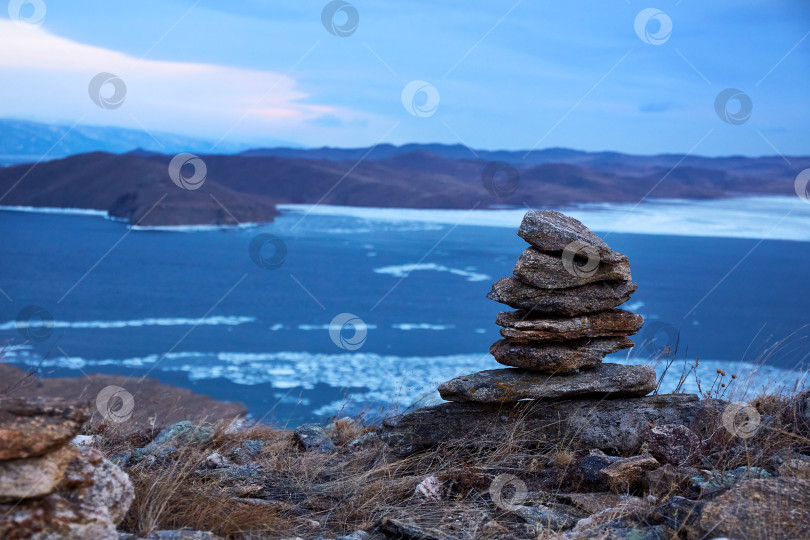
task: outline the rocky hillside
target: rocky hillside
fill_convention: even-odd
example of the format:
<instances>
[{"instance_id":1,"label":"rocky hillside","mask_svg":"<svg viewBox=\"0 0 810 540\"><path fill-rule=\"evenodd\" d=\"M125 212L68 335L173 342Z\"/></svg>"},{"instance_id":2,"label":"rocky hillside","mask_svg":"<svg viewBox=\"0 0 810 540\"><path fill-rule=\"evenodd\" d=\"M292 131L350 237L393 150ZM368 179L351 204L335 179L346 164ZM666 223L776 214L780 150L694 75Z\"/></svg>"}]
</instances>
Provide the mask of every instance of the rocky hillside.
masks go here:
<instances>
[{"instance_id":1,"label":"rocky hillside","mask_svg":"<svg viewBox=\"0 0 810 540\"><path fill-rule=\"evenodd\" d=\"M588 153L562 149L541 150L524 158L522 152L483 152L476 157L463 147L436 145L407 145L403 147L383 146L371 149L261 149L237 155L201 155L208 173L200 189L183 189L172 182L167 171L173 156L142 152L118 155L96 152L43 163L31 168L30 164L0 168L0 205L91 208L108 212L112 216L143 225L226 224L273 220L275 204L286 203L389 207L470 209L505 205L541 207L590 202L637 202L644 197L701 199L756 195L793 195L796 172L810 166L810 158L794 157L789 165L777 157L747 158L711 158L676 156L631 156L615 153Z\"/></svg>"}]
</instances>

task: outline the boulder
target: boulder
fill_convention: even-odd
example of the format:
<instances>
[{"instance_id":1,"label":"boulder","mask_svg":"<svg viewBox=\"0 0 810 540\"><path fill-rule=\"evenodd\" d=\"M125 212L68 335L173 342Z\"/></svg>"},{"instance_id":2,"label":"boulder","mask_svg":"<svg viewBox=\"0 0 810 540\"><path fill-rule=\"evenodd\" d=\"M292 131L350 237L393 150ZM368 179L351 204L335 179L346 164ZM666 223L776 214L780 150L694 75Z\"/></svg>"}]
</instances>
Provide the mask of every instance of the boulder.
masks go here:
<instances>
[{"instance_id":1,"label":"boulder","mask_svg":"<svg viewBox=\"0 0 810 540\"><path fill-rule=\"evenodd\" d=\"M19 539L26 538L80 540L109 540L117 539L116 525L123 519L134 497L134 491L127 475L122 470L105 459L96 449L72 450L77 453L67 466L63 481L54 492L36 499L27 499L13 503L0 503L0 538Z\"/></svg>"},{"instance_id":2,"label":"boulder","mask_svg":"<svg viewBox=\"0 0 810 540\"><path fill-rule=\"evenodd\" d=\"M513 270L514 275L521 281L529 285L544 289L557 289L578 287L589 283L605 281L630 281L631 277L629 263L626 257L616 263L602 262L600 257L594 260L586 260L581 263L578 259L567 259L565 262L560 254L553 255L539 251L535 247L530 247L521 254Z\"/></svg>"},{"instance_id":3,"label":"boulder","mask_svg":"<svg viewBox=\"0 0 810 540\"><path fill-rule=\"evenodd\" d=\"M743 481L728 491L719 495L706 503L701 512L698 525L701 530L712 537L744 538L748 540L755 540L777 538L810 538L810 481L795 478L781 477L768 478Z\"/></svg>"},{"instance_id":4,"label":"boulder","mask_svg":"<svg viewBox=\"0 0 810 540\"><path fill-rule=\"evenodd\" d=\"M686 426L674 424L675 425L651 425L644 431L643 439L647 446L648 450L655 458L664 463L669 463L677 466L685 463L697 452L700 442L698 436Z\"/></svg>"},{"instance_id":5,"label":"boulder","mask_svg":"<svg viewBox=\"0 0 810 540\"><path fill-rule=\"evenodd\" d=\"M593 283L570 289L539 289L525 284L514 277L507 277L499 280L492 285L492 290L486 296L491 299L517 309L530 310L535 313L571 316L613 308L629 300L631 294L638 288L635 282L619 281Z\"/></svg>"},{"instance_id":6,"label":"boulder","mask_svg":"<svg viewBox=\"0 0 810 540\"><path fill-rule=\"evenodd\" d=\"M564 374L577 372L582 368L591 368L600 364L605 356L623 349L633 347L634 342L625 336L615 338L597 338L576 340L562 343L534 342L525 343L508 340L501 340L493 344L490 348L490 352L499 363L509 366L517 367L539 372Z\"/></svg>"},{"instance_id":7,"label":"boulder","mask_svg":"<svg viewBox=\"0 0 810 540\"><path fill-rule=\"evenodd\" d=\"M316 424L304 424L295 429L294 436L304 448L307 452L327 453L331 453L335 451L336 447L334 443L328 436L323 426Z\"/></svg>"},{"instance_id":8,"label":"boulder","mask_svg":"<svg viewBox=\"0 0 810 540\"><path fill-rule=\"evenodd\" d=\"M539 315L522 310L499 313L496 319L496 324L502 326L501 335L506 338L517 341L565 341L583 338L606 337L618 337L636 334L641 328L643 324L643 316L631 312L619 309L611 309L604 311L580 315L573 317L559 317Z\"/></svg>"},{"instance_id":9,"label":"boulder","mask_svg":"<svg viewBox=\"0 0 810 540\"><path fill-rule=\"evenodd\" d=\"M0 460L18 459L40 456L66 443L79 433L83 425L90 418L90 408L88 403L53 398L37 397L20 398L8 397L0 397Z\"/></svg>"},{"instance_id":10,"label":"boulder","mask_svg":"<svg viewBox=\"0 0 810 540\"><path fill-rule=\"evenodd\" d=\"M441 384L438 389L442 398L448 401L490 403L512 403L523 399L542 400L558 400L570 398L643 396L655 389L657 382L655 371L647 366L603 363L590 370L572 374L547 375L520 369L507 369L489 370L458 377Z\"/></svg>"},{"instance_id":11,"label":"boulder","mask_svg":"<svg viewBox=\"0 0 810 540\"><path fill-rule=\"evenodd\" d=\"M544 210L540 211L530 211L526 213L516 234L541 251L550 252L562 252L574 242L590 246L598 250L601 260L608 262L619 262L627 258L622 254L612 251L606 243L579 221L574 218L552 210Z\"/></svg>"},{"instance_id":12,"label":"boulder","mask_svg":"<svg viewBox=\"0 0 810 540\"><path fill-rule=\"evenodd\" d=\"M8 502L37 497L51 493L62 480L69 463L79 452L75 447L67 445L45 456L10 460L0 462L0 501Z\"/></svg>"},{"instance_id":13,"label":"boulder","mask_svg":"<svg viewBox=\"0 0 810 540\"><path fill-rule=\"evenodd\" d=\"M170 453L176 451L178 447L200 445L208 442L212 440L216 431L213 426L205 425L196 425L189 421L180 421L164 429L148 444L144 447L135 451L137 453L133 457L137 460L150 455L159 457Z\"/></svg>"},{"instance_id":14,"label":"boulder","mask_svg":"<svg viewBox=\"0 0 810 540\"><path fill-rule=\"evenodd\" d=\"M659 467L660 463L652 456L648 454L619 459L599 471L599 478L608 486L610 490L616 493L627 493L635 490L641 487L645 472Z\"/></svg>"},{"instance_id":15,"label":"boulder","mask_svg":"<svg viewBox=\"0 0 810 540\"><path fill-rule=\"evenodd\" d=\"M495 447L507 439L533 447L538 444L553 445L564 442L626 455L638 452L642 444L642 432L650 423L691 425L704 405L697 395L683 394L670 394L627 399L583 399L559 401L529 401L511 404L457 403L443 403L383 420L380 432L381 438L399 454L408 454L441 444Z\"/></svg>"}]
</instances>

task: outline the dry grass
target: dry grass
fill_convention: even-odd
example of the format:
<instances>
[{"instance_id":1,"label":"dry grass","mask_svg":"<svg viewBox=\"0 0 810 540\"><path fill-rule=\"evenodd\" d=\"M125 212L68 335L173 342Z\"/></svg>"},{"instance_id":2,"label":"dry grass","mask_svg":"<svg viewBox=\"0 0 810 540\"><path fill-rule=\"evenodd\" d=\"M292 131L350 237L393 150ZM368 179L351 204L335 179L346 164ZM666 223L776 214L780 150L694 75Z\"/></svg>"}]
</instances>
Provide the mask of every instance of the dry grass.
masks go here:
<instances>
[{"instance_id":1,"label":"dry grass","mask_svg":"<svg viewBox=\"0 0 810 540\"><path fill-rule=\"evenodd\" d=\"M211 531L226 538L334 537L377 526L386 517L388 525L413 518L454 538L534 538L518 515L494 505L489 489L497 475L517 475L526 485L529 503L553 501L559 494L593 491L576 470L589 449L577 447L575 433L552 445L544 444L518 420L507 435L496 441L475 434L468 440L404 457L396 455L376 437L361 446L349 443L377 429L346 418L332 423L328 433L338 448L333 455L302 451L290 432L263 426L234 430L220 425L212 441L198 447L186 447L150 462L146 460L126 468L136 488L136 499L120 528L128 532L147 533L154 530L187 528ZM759 396L749 402L762 416L762 423L753 438L742 438L731 435L722 422L721 412L725 403L711 397L707 402L718 407L694 426L701 440L701 453L691 465L718 473L744 466L775 470L775 459L791 451L810 453L810 421L802 395L797 390ZM110 457L129 448L143 446L155 434L149 432L125 439L116 436L114 426L101 426L105 451ZM599 516L598 522L620 519L651 525L660 523L652 506ZM440 500L427 500L415 490L422 480L434 475L441 485ZM232 461L231 469L207 469L204 459L215 451ZM675 496L696 497L686 486L674 485L657 503ZM260 440L262 447L249 457L233 451ZM547 529L538 537L552 537L553 530ZM683 538L690 537L686 528L677 533Z\"/></svg>"}]
</instances>

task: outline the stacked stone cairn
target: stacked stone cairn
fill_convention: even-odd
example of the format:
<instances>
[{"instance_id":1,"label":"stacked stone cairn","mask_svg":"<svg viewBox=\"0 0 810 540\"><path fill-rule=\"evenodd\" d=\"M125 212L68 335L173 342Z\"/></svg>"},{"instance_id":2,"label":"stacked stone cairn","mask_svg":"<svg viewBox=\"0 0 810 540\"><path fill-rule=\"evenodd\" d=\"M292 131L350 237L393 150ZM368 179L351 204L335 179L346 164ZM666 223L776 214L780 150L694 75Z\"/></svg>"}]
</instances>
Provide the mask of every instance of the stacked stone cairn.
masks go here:
<instances>
[{"instance_id":1,"label":"stacked stone cairn","mask_svg":"<svg viewBox=\"0 0 810 540\"><path fill-rule=\"evenodd\" d=\"M510 368L484 371L455 378L440 385L439 392L445 400L457 402L511 403L523 400L556 400L577 398L632 397L644 396L656 388L656 373L649 366L603 363L603 358L608 354L632 347L635 343L627 337L638 332L644 323L641 315L615 308L628 300L638 286L632 282L627 256L610 249L608 245L577 220L554 211L529 211L525 216L517 234L531 245L519 257L512 276L498 280L487 297L518 310L499 313L496 320L503 338L491 346L490 351L496 360Z\"/></svg>"}]
</instances>

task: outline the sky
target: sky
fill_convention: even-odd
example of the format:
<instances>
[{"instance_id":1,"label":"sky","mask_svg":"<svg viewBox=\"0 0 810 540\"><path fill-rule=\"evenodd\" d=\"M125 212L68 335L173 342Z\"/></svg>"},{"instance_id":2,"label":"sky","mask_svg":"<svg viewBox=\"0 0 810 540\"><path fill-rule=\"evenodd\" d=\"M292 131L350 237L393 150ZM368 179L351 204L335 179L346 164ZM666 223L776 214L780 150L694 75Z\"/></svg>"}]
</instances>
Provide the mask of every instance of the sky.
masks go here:
<instances>
[{"instance_id":1,"label":"sky","mask_svg":"<svg viewBox=\"0 0 810 540\"><path fill-rule=\"evenodd\" d=\"M12 0L0 16L0 116L68 125L103 125L182 134L212 140L212 152L223 140L260 144L282 140L298 145L356 147L386 143L435 142L466 145L473 148L522 150L557 147L642 154L687 153L706 155L805 155L810 153L810 3L803 0L675 0L650 3L635 0L503 1L307 1L141 0L132 3L95 0Z\"/></svg>"}]
</instances>

